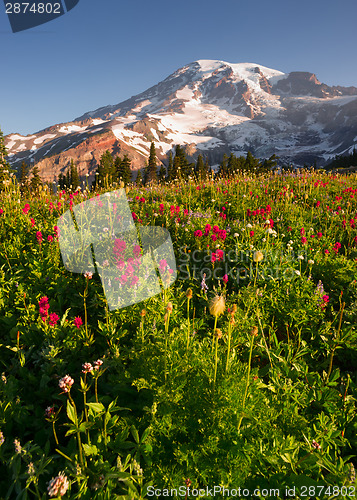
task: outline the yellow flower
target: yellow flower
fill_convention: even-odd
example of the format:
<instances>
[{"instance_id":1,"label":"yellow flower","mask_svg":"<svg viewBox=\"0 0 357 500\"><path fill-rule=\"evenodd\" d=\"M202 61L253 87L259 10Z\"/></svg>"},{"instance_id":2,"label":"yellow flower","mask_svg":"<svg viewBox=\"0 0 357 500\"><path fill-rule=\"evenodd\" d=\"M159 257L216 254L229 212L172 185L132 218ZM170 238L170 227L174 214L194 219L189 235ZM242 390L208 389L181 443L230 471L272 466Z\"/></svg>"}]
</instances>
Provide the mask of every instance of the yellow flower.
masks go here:
<instances>
[{"instance_id":1,"label":"yellow flower","mask_svg":"<svg viewBox=\"0 0 357 500\"><path fill-rule=\"evenodd\" d=\"M253 255L253 258L254 262L259 263L262 259L263 261L264 256L262 252L260 251L255 251Z\"/></svg>"},{"instance_id":2,"label":"yellow flower","mask_svg":"<svg viewBox=\"0 0 357 500\"><path fill-rule=\"evenodd\" d=\"M223 296L214 296L210 302L209 307L210 314L214 316L218 316L222 314L224 312L225 308L225 300Z\"/></svg>"}]
</instances>

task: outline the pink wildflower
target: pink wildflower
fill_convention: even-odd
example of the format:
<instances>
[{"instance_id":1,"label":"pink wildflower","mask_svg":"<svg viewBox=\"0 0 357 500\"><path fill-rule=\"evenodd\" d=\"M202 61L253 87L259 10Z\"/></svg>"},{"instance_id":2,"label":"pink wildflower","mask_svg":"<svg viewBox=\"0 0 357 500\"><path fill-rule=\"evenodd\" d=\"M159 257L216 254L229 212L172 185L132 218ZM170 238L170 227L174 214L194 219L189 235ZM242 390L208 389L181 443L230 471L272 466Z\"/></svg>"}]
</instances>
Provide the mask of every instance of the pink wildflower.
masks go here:
<instances>
[{"instance_id":1,"label":"pink wildflower","mask_svg":"<svg viewBox=\"0 0 357 500\"><path fill-rule=\"evenodd\" d=\"M63 391L64 393L68 393L74 383L74 379L73 379L68 375L67 375L62 378L61 378L59 382L59 386Z\"/></svg>"},{"instance_id":2,"label":"pink wildflower","mask_svg":"<svg viewBox=\"0 0 357 500\"><path fill-rule=\"evenodd\" d=\"M98 360L94 362L94 368L95 370L99 370L101 366L102 364L103 366L103 361L99 359Z\"/></svg>"},{"instance_id":3,"label":"pink wildflower","mask_svg":"<svg viewBox=\"0 0 357 500\"><path fill-rule=\"evenodd\" d=\"M48 322L50 326L56 326L57 323L59 319L59 316L55 313L51 313L49 316L49 322Z\"/></svg>"},{"instance_id":4,"label":"pink wildflower","mask_svg":"<svg viewBox=\"0 0 357 500\"><path fill-rule=\"evenodd\" d=\"M29 210L30 210L30 206L27 202L22 210L25 215L28 214Z\"/></svg>"},{"instance_id":5,"label":"pink wildflower","mask_svg":"<svg viewBox=\"0 0 357 500\"><path fill-rule=\"evenodd\" d=\"M47 490L50 497L56 497L60 496L61 497L65 495L67 491L69 486L69 482L67 478L62 471L56 477L51 479L48 484Z\"/></svg>"},{"instance_id":6,"label":"pink wildflower","mask_svg":"<svg viewBox=\"0 0 357 500\"><path fill-rule=\"evenodd\" d=\"M43 239L43 237L41 231L37 231L36 233L36 237L40 245L42 243Z\"/></svg>"},{"instance_id":7,"label":"pink wildflower","mask_svg":"<svg viewBox=\"0 0 357 500\"><path fill-rule=\"evenodd\" d=\"M82 373L84 373L85 374L93 371L93 367L91 363L90 363L87 362L82 365Z\"/></svg>"},{"instance_id":8,"label":"pink wildflower","mask_svg":"<svg viewBox=\"0 0 357 500\"><path fill-rule=\"evenodd\" d=\"M79 317L75 317L74 321L74 325L79 329L80 327L83 323L81 318Z\"/></svg>"}]
</instances>

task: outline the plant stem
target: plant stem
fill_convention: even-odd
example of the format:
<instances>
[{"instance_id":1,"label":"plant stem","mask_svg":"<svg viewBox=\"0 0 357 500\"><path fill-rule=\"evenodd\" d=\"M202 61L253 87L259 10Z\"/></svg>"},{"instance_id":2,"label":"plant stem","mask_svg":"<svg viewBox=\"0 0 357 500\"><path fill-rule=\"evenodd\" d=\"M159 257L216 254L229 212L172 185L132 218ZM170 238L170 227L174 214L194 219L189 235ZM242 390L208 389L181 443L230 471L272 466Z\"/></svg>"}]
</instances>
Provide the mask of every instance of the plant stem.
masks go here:
<instances>
[{"instance_id":1,"label":"plant stem","mask_svg":"<svg viewBox=\"0 0 357 500\"><path fill-rule=\"evenodd\" d=\"M227 374L228 371L229 357L230 353L231 341L231 331L232 327L231 324L231 320L229 320L228 327L228 338L227 353L226 366L225 370Z\"/></svg>"},{"instance_id":2,"label":"plant stem","mask_svg":"<svg viewBox=\"0 0 357 500\"><path fill-rule=\"evenodd\" d=\"M215 315L215 320L214 324L213 335L215 334L217 322L217 317L219 316ZM214 345L214 341L212 344L212 351L213 353Z\"/></svg>"},{"instance_id":3,"label":"plant stem","mask_svg":"<svg viewBox=\"0 0 357 500\"><path fill-rule=\"evenodd\" d=\"M54 437L55 439L56 445L59 446L59 444L55 428L55 421L53 421L52 424Z\"/></svg>"},{"instance_id":4,"label":"plant stem","mask_svg":"<svg viewBox=\"0 0 357 500\"><path fill-rule=\"evenodd\" d=\"M95 395L96 403L100 402L98 400L98 377L96 377L95 380Z\"/></svg>"},{"instance_id":5,"label":"plant stem","mask_svg":"<svg viewBox=\"0 0 357 500\"><path fill-rule=\"evenodd\" d=\"M190 299L188 297L187 302L187 317L188 321L187 338L187 343L186 350L187 352L189 347L189 343L190 325L189 308L190 303Z\"/></svg>"},{"instance_id":6,"label":"plant stem","mask_svg":"<svg viewBox=\"0 0 357 500\"><path fill-rule=\"evenodd\" d=\"M80 432L78 429L78 415L75 403L74 403L73 399L70 394L70 392L68 392L68 394L70 401L72 404L74 408L76 416L76 420L77 432L76 430L77 438L77 442L79 451L79 455L80 463L82 467L82 469L84 468L84 464L82 450L82 445L81 441Z\"/></svg>"},{"instance_id":7,"label":"plant stem","mask_svg":"<svg viewBox=\"0 0 357 500\"><path fill-rule=\"evenodd\" d=\"M244 396L243 398L242 409L242 413L239 422L237 431L238 430L239 431L243 419L244 413L245 403L247 395L249 384L250 375L251 369L251 364L252 354L254 339L254 335L251 335L250 346L249 358L248 367L247 378Z\"/></svg>"},{"instance_id":8,"label":"plant stem","mask_svg":"<svg viewBox=\"0 0 357 500\"><path fill-rule=\"evenodd\" d=\"M86 288L83 295L84 301L85 320L85 324L86 340L88 339L88 335L87 318L87 313L86 300L88 285L88 280L87 278Z\"/></svg>"},{"instance_id":9,"label":"plant stem","mask_svg":"<svg viewBox=\"0 0 357 500\"><path fill-rule=\"evenodd\" d=\"M217 373L218 357L218 336L216 336L215 341L215 362L214 371L213 388L213 394L214 396L215 389L216 377Z\"/></svg>"},{"instance_id":10,"label":"plant stem","mask_svg":"<svg viewBox=\"0 0 357 500\"><path fill-rule=\"evenodd\" d=\"M327 375L326 382L328 382L330 376L332 371L333 362L334 354L338 344L340 336L340 332L342 323L342 318L345 305L345 302L343 302L341 307L340 308L340 316L338 330L336 339L336 343L333 348L331 353L329 367Z\"/></svg>"}]
</instances>

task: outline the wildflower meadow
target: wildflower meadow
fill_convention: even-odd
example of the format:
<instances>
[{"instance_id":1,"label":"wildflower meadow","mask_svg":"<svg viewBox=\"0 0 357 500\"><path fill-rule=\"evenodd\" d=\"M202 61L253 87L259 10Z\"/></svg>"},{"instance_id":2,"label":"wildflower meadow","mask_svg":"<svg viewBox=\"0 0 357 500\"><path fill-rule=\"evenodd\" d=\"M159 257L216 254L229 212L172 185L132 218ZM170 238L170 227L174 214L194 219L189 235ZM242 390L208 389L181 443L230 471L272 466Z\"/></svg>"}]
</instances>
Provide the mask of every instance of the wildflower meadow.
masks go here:
<instances>
[{"instance_id":1,"label":"wildflower meadow","mask_svg":"<svg viewBox=\"0 0 357 500\"><path fill-rule=\"evenodd\" d=\"M43 186L34 194L23 194L13 177L0 194L0 499L34 499L57 498L79 499L220 498L355 498L357 363L357 175L334 175L318 170L302 170L296 173L237 174L232 177L125 187L126 195L136 228L157 225L170 233L176 260L176 281L146 300L110 311L98 269L107 262L96 262L96 272L73 273L64 266L60 249L58 219L78 204L119 187L108 185L91 193L87 187L53 192ZM103 228L102 238L110 239L120 282L137 288L136 259L143 250L134 246L134 257L124 269L120 257L126 249L119 236ZM156 270L172 272L172 266L162 257Z\"/></svg>"}]
</instances>

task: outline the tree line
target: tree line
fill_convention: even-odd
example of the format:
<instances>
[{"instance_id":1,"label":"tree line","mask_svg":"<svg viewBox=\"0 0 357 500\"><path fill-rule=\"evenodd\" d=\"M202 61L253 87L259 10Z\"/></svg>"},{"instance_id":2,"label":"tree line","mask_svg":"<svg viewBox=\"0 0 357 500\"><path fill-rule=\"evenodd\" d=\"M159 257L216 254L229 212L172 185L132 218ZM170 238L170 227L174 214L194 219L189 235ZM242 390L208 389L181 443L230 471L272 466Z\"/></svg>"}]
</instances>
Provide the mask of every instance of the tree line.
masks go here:
<instances>
[{"instance_id":1,"label":"tree line","mask_svg":"<svg viewBox=\"0 0 357 500\"><path fill-rule=\"evenodd\" d=\"M122 157L118 155L114 157L108 149L100 158L90 189L95 190L103 187L107 188L115 183L124 186L135 182L138 185L146 185L152 183L162 183L192 179L202 181L209 178L230 177L241 171L256 173L265 172L277 165L277 158L274 154L268 159L261 161L248 152L246 156L236 156L232 153L228 157L225 153L215 172L210 165L208 159L199 154L195 161L190 161L186 155L184 147L180 145L175 146L174 151L170 151L166 158L160 162L157 157L155 143L152 141L148 159L144 168L138 170L134 180L131 161L127 154ZM36 191L44 184L39 174L38 166L34 165L30 173L30 166L23 162L17 171L11 169L9 164L6 160L7 153L4 143L3 135L0 128L0 191L4 187L11 174L15 175L19 183L21 192ZM72 159L65 173L61 172L58 177L57 182L59 188L74 191L79 187L84 179L80 178L77 166ZM53 184L47 183L48 187L53 191Z\"/></svg>"}]
</instances>

